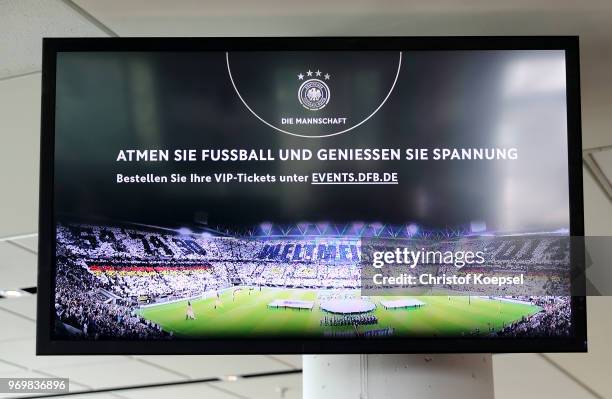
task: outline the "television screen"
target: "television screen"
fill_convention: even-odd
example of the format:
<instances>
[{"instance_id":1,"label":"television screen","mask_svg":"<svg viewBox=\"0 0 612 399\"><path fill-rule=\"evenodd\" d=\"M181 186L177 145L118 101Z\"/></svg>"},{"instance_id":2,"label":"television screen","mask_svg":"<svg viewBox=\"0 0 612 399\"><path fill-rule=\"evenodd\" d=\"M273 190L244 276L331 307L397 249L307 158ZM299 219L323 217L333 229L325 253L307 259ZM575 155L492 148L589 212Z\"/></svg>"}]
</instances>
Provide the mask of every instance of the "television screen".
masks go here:
<instances>
[{"instance_id":1,"label":"television screen","mask_svg":"<svg viewBox=\"0 0 612 399\"><path fill-rule=\"evenodd\" d=\"M38 353L316 353L586 351L584 298L570 294L568 237L582 235L580 140L577 38L401 38L47 39L44 45Z\"/></svg>"}]
</instances>

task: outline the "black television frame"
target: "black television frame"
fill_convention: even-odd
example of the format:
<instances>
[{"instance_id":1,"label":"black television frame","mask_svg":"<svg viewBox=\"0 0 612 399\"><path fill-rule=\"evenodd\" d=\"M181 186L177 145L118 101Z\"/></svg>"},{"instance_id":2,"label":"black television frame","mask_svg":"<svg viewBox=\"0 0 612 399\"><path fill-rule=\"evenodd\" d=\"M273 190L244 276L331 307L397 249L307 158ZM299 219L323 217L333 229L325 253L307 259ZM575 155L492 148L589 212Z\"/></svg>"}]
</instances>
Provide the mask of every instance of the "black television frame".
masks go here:
<instances>
[{"instance_id":1,"label":"black television frame","mask_svg":"<svg viewBox=\"0 0 612 399\"><path fill-rule=\"evenodd\" d=\"M382 340L362 339L253 339L144 341L122 340L51 340L54 321L55 219L54 208L55 89L56 57L59 52L145 51L149 52L178 51L321 50L519 50L564 50L566 57L566 75L570 217L570 236L584 236L584 217L582 183L580 80L579 69L579 40L577 36L512 36L508 37L301 37L229 38L43 38L42 98L40 164L38 281L36 351L37 355L186 354L304 354L411 353L479 353L502 352L586 352L586 297L572 296L572 314L573 336L568 338L394 338Z\"/></svg>"}]
</instances>

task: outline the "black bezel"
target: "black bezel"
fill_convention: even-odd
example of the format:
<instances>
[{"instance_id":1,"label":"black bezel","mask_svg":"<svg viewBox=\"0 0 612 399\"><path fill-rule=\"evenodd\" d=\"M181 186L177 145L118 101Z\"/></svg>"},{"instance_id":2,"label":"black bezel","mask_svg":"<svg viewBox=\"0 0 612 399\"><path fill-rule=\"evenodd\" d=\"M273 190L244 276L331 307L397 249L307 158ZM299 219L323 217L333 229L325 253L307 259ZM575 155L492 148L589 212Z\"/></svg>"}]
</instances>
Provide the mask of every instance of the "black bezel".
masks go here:
<instances>
[{"instance_id":1,"label":"black bezel","mask_svg":"<svg viewBox=\"0 0 612 399\"><path fill-rule=\"evenodd\" d=\"M582 180L579 57L579 39L574 36L519 37L349 37L217 38L56 38L43 40L40 182L37 333L36 351L38 355L141 354L243 354L298 353L478 353L501 352L583 352L587 351L586 332L586 298L577 296L572 298L572 312L573 338L411 338L376 340L360 339L343 340L333 339L255 339L247 340L95 341L51 340L51 331L54 322L53 275L55 259L54 177L56 56L58 52L101 51L206 51L295 50L564 50L566 55L568 149L570 215L570 235L584 236L584 228Z\"/></svg>"}]
</instances>

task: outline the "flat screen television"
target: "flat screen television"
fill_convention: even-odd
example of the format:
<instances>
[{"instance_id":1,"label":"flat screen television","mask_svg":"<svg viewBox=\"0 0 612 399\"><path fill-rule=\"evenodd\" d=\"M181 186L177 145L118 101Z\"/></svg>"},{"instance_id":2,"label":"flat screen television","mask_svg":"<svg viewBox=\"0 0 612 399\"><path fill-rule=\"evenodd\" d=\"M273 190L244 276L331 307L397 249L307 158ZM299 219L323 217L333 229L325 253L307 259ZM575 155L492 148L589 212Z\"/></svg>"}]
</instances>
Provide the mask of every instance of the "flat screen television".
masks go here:
<instances>
[{"instance_id":1,"label":"flat screen television","mask_svg":"<svg viewBox=\"0 0 612 399\"><path fill-rule=\"evenodd\" d=\"M297 37L293 38L191 38L45 39L43 52L39 272L37 334L37 354L428 353L586 351L586 299L568 292L531 290L572 285L549 274L568 258L558 240L583 234L578 37ZM475 278L470 288L458 287L469 275ZM385 279L400 269L403 280ZM507 270L522 270L520 276L505 277ZM413 284L407 274L421 273Z\"/></svg>"}]
</instances>

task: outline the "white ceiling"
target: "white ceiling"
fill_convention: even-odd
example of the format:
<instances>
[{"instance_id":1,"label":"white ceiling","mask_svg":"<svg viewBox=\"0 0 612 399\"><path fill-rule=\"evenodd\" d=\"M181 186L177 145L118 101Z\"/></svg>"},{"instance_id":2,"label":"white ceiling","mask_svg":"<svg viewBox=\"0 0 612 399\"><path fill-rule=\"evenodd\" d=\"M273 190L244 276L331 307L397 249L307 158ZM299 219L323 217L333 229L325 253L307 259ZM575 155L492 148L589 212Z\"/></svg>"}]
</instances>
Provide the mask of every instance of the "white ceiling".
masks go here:
<instances>
[{"instance_id":1,"label":"white ceiling","mask_svg":"<svg viewBox=\"0 0 612 399\"><path fill-rule=\"evenodd\" d=\"M105 36L103 32L61 1L35 0L2 0L0 4L0 25L1 29L0 52L2 56L0 64L0 78L40 71L40 56L42 49L41 37L84 36Z\"/></svg>"},{"instance_id":2,"label":"white ceiling","mask_svg":"<svg viewBox=\"0 0 612 399\"><path fill-rule=\"evenodd\" d=\"M37 259L36 255L24 250L9 242L0 242L0 252L3 256L2 269L2 277L0 285L4 289L16 289L36 286L37 266Z\"/></svg>"},{"instance_id":3,"label":"white ceiling","mask_svg":"<svg viewBox=\"0 0 612 399\"><path fill-rule=\"evenodd\" d=\"M612 147L611 147L604 150L594 153L593 156L598 165L607 176L612 176Z\"/></svg>"},{"instance_id":4,"label":"white ceiling","mask_svg":"<svg viewBox=\"0 0 612 399\"><path fill-rule=\"evenodd\" d=\"M37 231L38 160L41 36L130 36L349 35L414 35L579 34L581 38L584 149L612 145L611 133L612 81L609 77L612 65L612 1L538 0L494 0L366 1L362 0L290 2L281 0L265 1L236 0L228 2L140 0L76 0L0 0L0 180L5 188L0 195L0 288L24 288L36 285L36 237L6 239L33 233ZM301 368L301 356L238 356L70 357L38 357L34 356L35 295L0 302L0 377L57 375L72 378L72 390L84 390L168 381L177 382L235 374L261 373ZM612 352L608 337L612 327L609 314L610 298L597 298L589 302L589 336L591 353L584 355L550 355L548 360L538 355L502 355L494 358L496 398L575 398L612 397L612 384L608 377ZM279 398L278 387L288 387L286 399L301 398L301 378L298 374L226 382L177 385L160 388L129 390L77 397L108 398L206 397L210 399L245 398ZM612 206L592 177L585 171L585 224L589 234L612 235ZM602 153L598 160L606 169L609 161Z\"/></svg>"},{"instance_id":5,"label":"white ceiling","mask_svg":"<svg viewBox=\"0 0 612 399\"><path fill-rule=\"evenodd\" d=\"M2 194L2 202L0 208L0 237L37 232L38 182L38 162L40 127L40 73L36 74L0 81L0 159L2 163L0 169L0 179L7 188ZM0 53L0 66L5 58L4 54ZM0 43L5 42L0 38Z\"/></svg>"},{"instance_id":6,"label":"white ceiling","mask_svg":"<svg viewBox=\"0 0 612 399\"><path fill-rule=\"evenodd\" d=\"M80 391L132 386L179 382L224 377L228 375L244 375L284 371L301 368L301 357L290 355L268 356L51 356L39 357L35 356L35 295L20 298L0 301L0 377L48 376L69 377L72 383L71 390ZM296 384L296 376L291 374L286 376L246 379L235 382L222 382L214 384L201 384L141 390L132 390L119 393L123 397L136 398L146 396L151 399L169 397L165 394L170 391L177 397L191 391L200 393L204 397L225 398L277 398L274 388L278 386L293 387L294 391L299 390L299 380ZM249 394L236 396L233 392L252 392ZM270 381L269 390L268 385L261 381ZM6 276L3 270L1 276Z\"/></svg>"},{"instance_id":7,"label":"white ceiling","mask_svg":"<svg viewBox=\"0 0 612 399\"><path fill-rule=\"evenodd\" d=\"M612 200L612 146L604 146L583 151L583 162L591 178L598 184L600 189L606 194L609 200Z\"/></svg>"}]
</instances>

